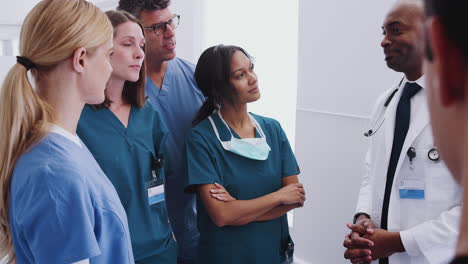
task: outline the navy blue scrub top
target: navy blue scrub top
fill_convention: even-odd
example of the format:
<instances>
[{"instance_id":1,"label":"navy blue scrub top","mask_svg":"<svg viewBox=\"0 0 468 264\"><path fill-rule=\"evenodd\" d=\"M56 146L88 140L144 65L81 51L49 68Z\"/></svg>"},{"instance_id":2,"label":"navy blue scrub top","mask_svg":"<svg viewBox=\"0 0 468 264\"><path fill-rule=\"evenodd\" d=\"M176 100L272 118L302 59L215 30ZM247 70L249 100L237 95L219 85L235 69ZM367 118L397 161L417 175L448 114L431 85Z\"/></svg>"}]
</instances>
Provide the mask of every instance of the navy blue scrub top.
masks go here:
<instances>
[{"instance_id":1,"label":"navy blue scrub top","mask_svg":"<svg viewBox=\"0 0 468 264\"><path fill-rule=\"evenodd\" d=\"M84 107L77 129L77 133L90 150L105 173L115 187L127 214L134 255L136 263L146 264L155 263L176 263L177 253L177 246L172 236L172 229L169 222L165 202L149 205L147 187L152 178L151 172L152 162L161 152L161 147L167 134L167 130L159 115L150 104L146 103L141 109L132 105L127 129L108 107L96 110L89 106ZM158 169L158 176L164 178L164 169Z\"/></svg>"},{"instance_id":2,"label":"navy blue scrub top","mask_svg":"<svg viewBox=\"0 0 468 264\"><path fill-rule=\"evenodd\" d=\"M204 120L191 130L187 143L187 153L188 175L186 187L186 191L196 191L196 185L218 183L224 186L231 195L239 200L245 200L254 199L275 192L282 187L282 178L300 173L296 160L285 134L280 125L276 120L252 114L262 128L271 149L267 160L263 161L249 159L223 149L221 144L218 140L208 119ZM217 227L211 219L202 202L199 198L197 202L198 214L198 225L200 233L200 238L197 263L209 264L213 263L234 264L244 263L249 264L259 263L278 264L282 262L281 249L281 244L289 235L286 215L270 221L254 222L241 226L233 226ZM230 140L230 133L217 114L212 115L222 141ZM231 129L233 136L240 137ZM259 137L257 131L255 137Z\"/></svg>"}]
</instances>

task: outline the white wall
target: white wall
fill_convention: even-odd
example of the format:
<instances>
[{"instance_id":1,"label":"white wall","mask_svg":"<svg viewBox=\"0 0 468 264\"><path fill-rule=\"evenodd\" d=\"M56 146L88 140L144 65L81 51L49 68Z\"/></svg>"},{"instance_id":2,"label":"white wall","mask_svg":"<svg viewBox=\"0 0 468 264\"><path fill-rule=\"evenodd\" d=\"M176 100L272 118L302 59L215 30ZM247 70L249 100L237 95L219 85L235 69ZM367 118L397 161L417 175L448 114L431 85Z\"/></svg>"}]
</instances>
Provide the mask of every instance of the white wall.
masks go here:
<instances>
[{"instance_id":1,"label":"white wall","mask_svg":"<svg viewBox=\"0 0 468 264\"><path fill-rule=\"evenodd\" d=\"M217 44L234 45L242 47L254 57L255 63L255 71L257 75L261 97L258 101L249 105L249 111L276 119L280 122L291 143L294 144L297 89L297 60L298 20L298 0L289 0L287 4L282 0L257 1L247 0L205 0L204 17L203 15L205 36L203 44L204 49ZM264 12L266 8L269 12Z\"/></svg>"},{"instance_id":2,"label":"white wall","mask_svg":"<svg viewBox=\"0 0 468 264\"><path fill-rule=\"evenodd\" d=\"M39 0L22 0L20 1L2 1L2 9L0 9L0 40L9 46L13 47L17 46L20 30L21 23L26 15L30 10ZM17 49L12 50L11 51L9 47L8 52L5 50L0 53L0 85L3 81L3 79L12 65L15 63L14 55L17 55ZM7 56L1 56L3 55L9 55Z\"/></svg>"},{"instance_id":3,"label":"white wall","mask_svg":"<svg viewBox=\"0 0 468 264\"><path fill-rule=\"evenodd\" d=\"M398 81L399 75L386 68L380 44L383 18L391 0L379 1L372 0L352 1L333 0L321 1L299 0L299 80L296 129L296 154L301 167L301 180L305 185L307 193L307 201L305 207L295 211L295 220L293 233L296 244L296 256L309 264L334 263L350 263L343 258L344 249L342 243L345 235L348 231L344 224L352 221L358 194L367 142L363 134L367 127L368 117L374 102L378 95Z\"/></svg>"},{"instance_id":4,"label":"white wall","mask_svg":"<svg viewBox=\"0 0 468 264\"><path fill-rule=\"evenodd\" d=\"M15 57L10 56L6 57L0 57L0 88L2 83L5 76L8 72L9 70L14 64L16 62Z\"/></svg>"}]
</instances>

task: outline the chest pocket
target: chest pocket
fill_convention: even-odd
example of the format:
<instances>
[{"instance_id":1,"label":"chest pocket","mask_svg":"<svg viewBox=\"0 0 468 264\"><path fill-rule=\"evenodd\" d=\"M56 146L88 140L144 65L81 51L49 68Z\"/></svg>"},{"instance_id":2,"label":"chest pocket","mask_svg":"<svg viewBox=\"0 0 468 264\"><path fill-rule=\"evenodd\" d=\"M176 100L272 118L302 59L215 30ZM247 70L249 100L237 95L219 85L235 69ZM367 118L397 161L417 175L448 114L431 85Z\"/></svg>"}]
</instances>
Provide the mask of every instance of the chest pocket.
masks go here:
<instances>
[{"instance_id":1,"label":"chest pocket","mask_svg":"<svg viewBox=\"0 0 468 264\"><path fill-rule=\"evenodd\" d=\"M458 188L435 146L432 133L430 126L426 126L413 144L417 155L414 160L415 169L418 169L419 178L424 179L425 185L426 201L431 205L446 204L449 202L454 201L456 197ZM409 162L407 155L405 161Z\"/></svg>"},{"instance_id":2,"label":"chest pocket","mask_svg":"<svg viewBox=\"0 0 468 264\"><path fill-rule=\"evenodd\" d=\"M430 159L428 155L432 150L434 148L424 148L420 150L423 159L422 162L423 169L425 176L427 192L427 198L428 202L437 204L438 203L445 203L449 201L454 201L456 198L456 184L453 178L449 172L444 162L440 159L436 161Z\"/></svg>"}]
</instances>

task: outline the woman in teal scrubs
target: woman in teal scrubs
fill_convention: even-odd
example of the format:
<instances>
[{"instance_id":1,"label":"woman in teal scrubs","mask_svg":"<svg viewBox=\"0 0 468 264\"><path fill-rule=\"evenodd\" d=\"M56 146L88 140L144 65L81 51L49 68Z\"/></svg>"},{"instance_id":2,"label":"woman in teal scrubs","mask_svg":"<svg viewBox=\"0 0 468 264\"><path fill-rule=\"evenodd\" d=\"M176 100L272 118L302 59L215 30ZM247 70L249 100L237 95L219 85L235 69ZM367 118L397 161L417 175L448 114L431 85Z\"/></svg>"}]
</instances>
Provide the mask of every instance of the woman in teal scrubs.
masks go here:
<instances>
[{"instance_id":1,"label":"woman in teal scrubs","mask_svg":"<svg viewBox=\"0 0 468 264\"><path fill-rule=\"evenodd\" d=\"M198 263L209 264L213 263L234 264L266 263L271 264L288 263L292 250L292 241L289 235L286 213L295 208L303 206L305 199L305 193L302 185L298 181L299 168L285 134L280 125L276 120L249 113L246 104L258 100L260 96L257 79L250 56L241 47L219 45L208 49L202 54L196 67L195 78L198 86L207 98L194 121L195 125L187 140L187 154L188 170L186 191L196 192L198 196L198 224L200 232Z\"/></svg>"},{"instance_id":2,"label":"woman in teal scrubs","mask_svg":"<svg viewBox=\"0 0 468 264\"><path fill-rule=\"evenodd\" d=\"M144 89L145 85L144 54L144 40L143 29L137 20L131 15L125 12L115 11L106 12L114 27L114 49L111 59L113 71L105 89L106 99L102 105L86 106L81 115L77 130L78 134L90 150L103 170L115 187L127 214L134 255L135 263L148 264L172 264L176 263L177 253L177 248L168 219L164 197L164 175L162 167L164 160L161 150L167 131L159 115L149 103L145 102Z\"/></svg>"}]
</instances>

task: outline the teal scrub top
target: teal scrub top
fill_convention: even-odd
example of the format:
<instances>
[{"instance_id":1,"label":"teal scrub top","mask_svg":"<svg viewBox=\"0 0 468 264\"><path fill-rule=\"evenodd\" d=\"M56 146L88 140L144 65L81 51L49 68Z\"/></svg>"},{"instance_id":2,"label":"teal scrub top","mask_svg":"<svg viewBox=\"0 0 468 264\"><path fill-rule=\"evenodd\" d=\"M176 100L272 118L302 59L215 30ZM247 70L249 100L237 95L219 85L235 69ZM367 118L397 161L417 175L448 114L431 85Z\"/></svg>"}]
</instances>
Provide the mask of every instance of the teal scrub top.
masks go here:
<instances>
[{"instance_id":1,"label":"teal scrub top","mask_svg":"<svg viewBox=\"0 0 468 264\"><path fill-rule=\"evenodd\" d=\"M191 192L195 191L196 185L218 183L224 186L231 195L239 200L247 200L257 198L274 192L282 188L282 177L300 174L297 163L286 136L280 125L276 120L252 114L262 128L271 149L267 160L262 161L249 159L223 149L208 119L204 120L192 129L187 141L187 157L188 171L186 191ZM233 226L217 227L209 216L200 198L197 202L198 214L198 224L200 235L197 263L209 264L213 263L234 264L245 263L278 264L283 261L281 246L282 242L289 237L287 219L286 215L270 221L254 222L241 226ZM212 115L222 141L230 140L230 133L217 114ZM240 137L231 129L233 136ZM256 137L260 137L257 130Z\"/></svg>"},{"instance_id":2,"label":"teal scrub top","mask_svg":"<svg viewBox=\"0 0 468 264\"><path fill-rule=\"evenodd\" d=\"M77 133L89 149L102 169L115 187L127 214L135 262L141 264L165 263L175 264L177 257L177 246L172 235L172 229L169 222L165 202L156 203L150 206L148 199L148 184L152 178L152 161L161 155L161 147L166 136L167 130L159 115L150 104L146 103L141 109L132 105L127 129L108 107L96 110L89 106L84 107L77 129ZM158 169L158 178L164 178L164 169Z\"/></svg>"},{"instance_id":3,"label":"teal scrub top","mask_svg":"<svg viewBox=\"0 0 468 264\"><path fill-rule=\"evenodd\" d=\"M184 186L187 171L185 157L185 142L188 134L192 126L192 122L197 112L204 102L204 97L202 93L196 85L194 78L194 73L195 65L185 60L179 58L175 58L168 62L163 82L162 87L158 87L148 76L146 83L146 93L148 100L155 108L159 112L170 132L165 143L167 151L166 178L166 187L167 207L172 226L174 230L179 248L179 262L186 263L193 263L196 253L199 236L196 221L196 196L192 193L184 193Z\"/></svg>"}]
</instances>

